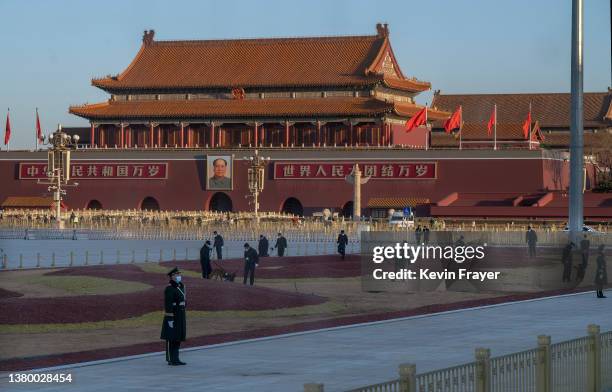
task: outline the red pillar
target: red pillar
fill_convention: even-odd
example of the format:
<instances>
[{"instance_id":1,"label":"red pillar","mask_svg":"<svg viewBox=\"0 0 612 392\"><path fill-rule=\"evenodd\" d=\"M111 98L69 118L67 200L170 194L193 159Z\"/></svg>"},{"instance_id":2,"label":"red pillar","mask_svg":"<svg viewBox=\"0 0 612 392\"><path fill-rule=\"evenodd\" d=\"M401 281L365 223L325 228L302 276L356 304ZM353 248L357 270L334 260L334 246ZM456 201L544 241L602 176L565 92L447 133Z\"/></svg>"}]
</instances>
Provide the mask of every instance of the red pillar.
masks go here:
<instances>
[{"instance_id":1,"label":"red pillar","mask_svg":"<svg viewBox=\"0 0 612 392\"><path fill-rule=\"evenodd\" d=\"M353 144L353 124L351 120L349 120L349 145L352 146ZM358 144L358 139L357 142L356 144Z\"/></svg>"},{"instance_id":2,"label":"red pillar","mask_svg":"<svg viewBox=\"0 0 612 392\"><path fill-rule=\"evenodd\" d=\"M211 147L215 147L215 124L216 123L212 122L211 123L210 133Z\"/></svg>"},{"instance_id":3,"label":"red pillar","mask_svg":"<svg viewBox=\"0 0 612 392\"><path fill-rule=\"evenodd\" d=\"M154 126L152 122L150 125L150 130L149 135L150 133L149 137L150 136L149 138L151 142L151 145L153 145L154 135Z\"/></svg>"},{"instance_id":4,"label":"red pillar","mask_svg":"<svg viewBox=\"0 0 612 392\"><path fill-rule=\"evenodd\" d=\"M289 145L289 122L287 121L285 121L285 138L284 136L285 142L285 147L288 147Z\"/></svg>"},{"instance_id":5,"label":"red pillar","mask_svg":"<svg viewBox=\"0 0 612 392\"><path fill-rule=\"evenodd\" d=\"M94 147L95 143L95 126L92 122L91 124L90 135L90 146L93 147Z\"/></svg>"},{"instance_id":6,"label":"red pillar","mask_svg":"<svg viewBox=\"0 0 612 392\"><path fill-rule=\"evenodd\" d=\"M257 147L258 145L258 124L256 121L254 124L254 133L253 131L254 137L254 146Z\"/></svg>"},{"instance_id":7,"label":"red pillar","mask_svg":"<svg viewBox=\"0 0 612 392\"><path fill-rule=\"evenodd\" d=\"M124 132L125 124L123 123L121 123L120 133L119 142L120 148L123 148L124 146Z\"/></svg>"},{"instance_id":8,"label":"red pillar","mask_svg":"<svg viewBox=\"0 0 612 392\"><path fill-rule=\"evenodd\" d=\"M181 128L180 129L180 147L184 147L184 124L182 121L180 124Z\"/></svg>"},{"instance_id":9,"label":"red pillar","mask_svg":"<svg viewBox=\"0 0 612 392\"><path fill-rule=\"evenodd\" d=\"M265 129L262 123L262 126L260 130L260 137L261 145L264 146L265 146Z\"/></svg>"},{"instance_id":10,"label":"red pillar","mask_svg":"<svg viewBox=\"0 0 612 392\"><path fill-rule=\"evenodd\" d=\"M316 142L318 146L321 146L321 122L319 121L317 121L317 129L316 138Z\"/></svg>"},{"instance_id":11,"label":"red pillar","mask_svg":"<svg viewBox=\"0 0 612 392\"><path fill-rule=\"evenodd\" d=\"M106 147L105 140L105 136L104 129L103 127L99 127L99 131L100 147Z\"/></svg>"}]
</instances>

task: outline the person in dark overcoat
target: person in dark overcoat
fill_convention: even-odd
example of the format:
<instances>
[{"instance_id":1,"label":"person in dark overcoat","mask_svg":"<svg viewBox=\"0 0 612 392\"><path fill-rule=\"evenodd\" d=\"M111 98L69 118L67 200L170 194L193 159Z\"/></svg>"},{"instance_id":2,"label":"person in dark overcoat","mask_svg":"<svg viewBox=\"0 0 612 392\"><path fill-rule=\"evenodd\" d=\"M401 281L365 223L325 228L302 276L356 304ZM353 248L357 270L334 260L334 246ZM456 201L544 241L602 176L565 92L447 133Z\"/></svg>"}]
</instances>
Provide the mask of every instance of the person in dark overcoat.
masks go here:
<instances>
[{"instance_id":1,"label":"person in dark overcoat","mask_svg":"<svg viewBox=\"0 0 612 392\"><path fill-rule=\"evenodd\" d=\"M210 240L206 240L205 243L200 250L200 260L202 272L202 277L205 279L209 279L212 271L211 264L210 265L212 249Z\"/></svg>"},{"instance_id":2,"label":"person in dark overcoat","mask_svg":"<svg viewBox=\"0 0 612 392\"><path fill-rule=\"evenodd\" d=\"M342 259L345 259L346 247L348 243L348 236L346 235L344 230L341 230L340 234L339 234L337 239L338 249L338 253L341 255Z\"/></svg>"},{"instance_id":3,"label":"person in dark overcoat","mask_svg":"<svg viewBox=\"0 0 612 392\"><path fill-rule=\"evenodd\" d=\"M260 235L259 241L258 244L258 253L259 257L267 257L268 255L268 250L269 242L267 238L263 235Z\"/></svg>"},{"instance_id":4,"label":"person in dark overcoat","mask_svg":"<svg viewBox=\"0 0 612 392\"><path fill-rule=\"evenodd\" d=\"M280 233L278 233L274 248L277 249L277 253L279 257L283 257L286 249L288 245L287 242L286 238Z\"/></svg>"},{"instance_id":5,"label":"person in dark overcoat","mask_svg":"<svg viewBox=\"0 0 612 392\"><path fill-rule=\"evenodd\" d=\"M564 248L562 253L562 257L563 271L562 282L569 282L571 281L572 257L572 253L574 245L574 242L569 242Z\"/></svg>"},{"instance_id":6,"label":"person in dark overcoat","mask_svg":"<svg viewBox=\"0 0 612 392\"><path fill-rule=\"evenodd\" d=\"M179 269L176 267L166 274L170 277L169 283L164 292L164 315L160 338L166 341L166 361L170 366L185 365L179 358L179 351L181 342L186 340L186 293L185 286L182 282L182 276Z\"/></svg>"},{"instance_id":7,"label":"person in dark overcoat","mask_svg":"<svg viewBox=\"0 0 612 392\"><path fill-rule=\"evenodd\" d=\"M608 285L607 268L604 251L604 246L603 244L598 247L597 262L597 267L595 277L595 281L597 296L597 298L608 298L604 295L603 291L606 287Z\"/></svg>"},{"instance_id":8,"label":"person in dark overcoat","mask_svg":"<svg viewBox=\"0 0 612 392\"><path fill-rule=\"evenodd\" d=\"M217 257L218 260L222 260L222 249L224 245L224 241L222 236L215 231L214 230L213 235L214 233L213 246L215 249Z\"/></svg>"},{"instance_id":9,"label":"person in dark overcoat","mask_svg":"<svg viewBox=\"0 0 612 392\"><path fill-rule=\"evenodd\" d=\"M534 229L530 226L528 226L528 229L525 236L527 245L528 245L528 253L529 257L535 257L536 255L536 247L538 239L537 234Z\"/></svg>"},{"instance_id":10,"label":"person in dark overcoat","mask_svg":"<svg viewBox=\"0 0 612 392\"><path fill-rule=\"evenodd\" d=\"M250 276L250 285L254 284L255 269L258 264L258 256L257 251L253 248L246 242L244 245L245 252L244 253L245 266L244 264L244 271L243 284L247 285L247 280Z\"/></svg>"}]
</instances>

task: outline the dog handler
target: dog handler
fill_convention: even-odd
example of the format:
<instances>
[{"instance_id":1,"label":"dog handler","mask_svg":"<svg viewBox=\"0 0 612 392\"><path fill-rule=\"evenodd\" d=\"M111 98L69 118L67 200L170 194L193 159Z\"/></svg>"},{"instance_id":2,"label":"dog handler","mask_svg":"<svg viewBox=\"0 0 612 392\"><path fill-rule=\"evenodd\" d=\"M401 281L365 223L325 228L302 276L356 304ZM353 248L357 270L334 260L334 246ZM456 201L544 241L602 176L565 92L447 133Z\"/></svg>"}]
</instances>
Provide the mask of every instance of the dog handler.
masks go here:
<instances>
[{"instance_id":1,"label":"dog handler","mask_svg":"<svg viewBox=\"0 0 612 392\"><path fill-rule=\"evenodd\" d=\"M186 293L185 287L182 281L181 271L176 267L166 274L170 277L169 283L165 290L165 311L160 338L166 341L166 360L170 366L185 365L179 358L179 350L181 342L186 340L186 313L185 309Z\"/></svg>"}]
</instances>

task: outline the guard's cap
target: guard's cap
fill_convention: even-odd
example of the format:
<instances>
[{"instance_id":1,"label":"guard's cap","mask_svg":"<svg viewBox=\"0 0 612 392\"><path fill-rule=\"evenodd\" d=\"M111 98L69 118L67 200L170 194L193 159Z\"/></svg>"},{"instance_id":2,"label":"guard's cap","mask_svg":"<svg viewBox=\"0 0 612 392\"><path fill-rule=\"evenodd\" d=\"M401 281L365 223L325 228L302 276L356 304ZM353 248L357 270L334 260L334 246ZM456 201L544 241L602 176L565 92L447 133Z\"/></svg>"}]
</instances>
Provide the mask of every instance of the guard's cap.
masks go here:
<instances>
[{"instance_id":1,"label":"guard's cap","mask_svg":"<svg viewBox=\"0 0 612 392\"><path fill-rule=\"evenodd\" d=\"M175 274L177 274L181 272L178 268L179 267L175 267L166 274L170 277Z\"/></svg>"},{"instance_id":2,"label":"guard's cap","mask_svg":"<svg viewBox=\"0 0 612 392\"><path fill-rule=\"evenodd\" d=\"M245 243L244 245L245 249L246 247L250 247L249 243Z\"/></svg>"}]
</instances>

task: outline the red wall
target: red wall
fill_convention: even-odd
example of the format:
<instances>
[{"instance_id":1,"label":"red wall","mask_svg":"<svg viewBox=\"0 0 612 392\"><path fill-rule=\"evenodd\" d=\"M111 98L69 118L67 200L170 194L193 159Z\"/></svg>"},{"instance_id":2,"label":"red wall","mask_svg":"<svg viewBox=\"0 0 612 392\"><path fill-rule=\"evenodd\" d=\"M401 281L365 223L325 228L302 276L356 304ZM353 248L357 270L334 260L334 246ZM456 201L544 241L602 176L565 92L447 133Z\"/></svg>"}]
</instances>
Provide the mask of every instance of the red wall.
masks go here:
<instances>
[{"instance_id":1,"label":"red wall","mask_svg":"<svg viewBox=\"0 0 612 392\"><path fill-rule=\"evenodd\" d=\"M437 180L372 180L362 187L362 208L366 207L368 199L372 197L425 197L435 202L453 192L530 193L542 191L546 188L555 189L555 183L567 184L567 162L538 159L464 159L447 158L429 159L410 159L412 163L421 160L437 162ZM188 158L158 160L168 163L168 180L82 180L77 188L69 188L65 202L71 208L84 208L91 199L99 200L105 209L137 209L144 198L150 196L157 199L162 209L173 210L193 210L206 209L214 191L205 190L205 160L203 154L196 160L191 153ZM303 204L306 214L326 208L340 208L347 202L352 200L352 186L343 180L274 180L272 172L274 159L266 169L265 188L259 200L262 210L279 211L287 198L295 197ZM42 158L40 155L14 160L0 160L0 203L8 196L37 196L47 193L46 186L36 184L35 180L18 180L18 162L31 161ZM235 160L234 177L234 190L225 192L232 198L234 211L251 209L245 196L248 192L247 181L247 161ZM298 161L313 161L305 158ZM96 160L83 157L87 161ZM122 160L118 157L114 162ZM155 154L151 152L149 158Z\"/></svg>"}]
</instances>

